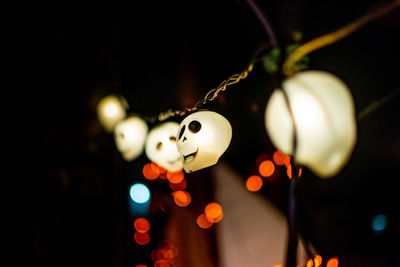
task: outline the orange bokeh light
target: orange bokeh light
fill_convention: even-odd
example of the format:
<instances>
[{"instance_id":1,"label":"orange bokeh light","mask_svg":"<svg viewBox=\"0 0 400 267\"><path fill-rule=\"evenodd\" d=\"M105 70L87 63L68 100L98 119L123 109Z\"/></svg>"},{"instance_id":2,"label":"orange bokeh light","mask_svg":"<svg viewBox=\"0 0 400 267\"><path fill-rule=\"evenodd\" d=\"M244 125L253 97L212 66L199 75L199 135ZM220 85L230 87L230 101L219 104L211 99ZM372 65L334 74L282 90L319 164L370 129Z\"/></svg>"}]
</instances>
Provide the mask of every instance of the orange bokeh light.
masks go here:
<instances>
[{"instance_id":1,"label":"orange bokeh light","mask_svg":"<svg viewBox=\"0 0 400 267\"><path fill-rule=\"evenodd\" d=\"M211 218L206 215L206 219L210 222L212 223L216 223L220 222L223 218L223 212L221 212L221 215L217 218Z\"/></svg>"},{"instance_id":2,"label":"orange bokeh light","mask_svg":"<svg viewBox=\"0 0 400 267\"><path fill-rule=\"evenodd\" d=\"M149 231L150 229L150 224L148 220L144 218L137 218L134 222L134 227L137 232L141 233L145 233Z\"/></svg>"},{"instance_id":3,"label":"orange bokeh light","mask_svg":"<svg viewBox=\"0 0 400 267\"><path fill-rule=\"evenodd\" d=\"M273 174L275 170L275 166L273 162L269 160L265 160L267 161L263 161L259 166L259 171L260 175L264 177L268 177L272 175Z\"/></svg>"},{"instance_id":4,"label":"orange bokeh light","mask_svg":"<svg viewBox=\"0 0 400 267\"><path fill-rule=\"evenodd\" d=\"M154 180L158 178L158 174L160 173L154 171L153 169L155 169L154 164L153 166L151 165L155 163L149 163L145 164L142 171L145 178L149 180Z\"/></svg>"},{"instance_id":5,"label":"orange bokeh light","mask_svg":"<svg viewBox=\"0 0 400 267\"><path fill-rule=\"evenodd\" d=\"M278 150L276 150L273 155L273 160L276 165L280 166L285 165L285 161L287 160L288 156L287 156L280 151Z\"/></svg>"},{"instance_id":6,"label":"orange bokeh light","mask_svg":"<svg viewBox=\"0 0 400 267\"><path fill-rule=\"evenodd\" d=\"M332 258L327 262L326 267L338 267L339 263L339 261L337 257L334 257Z\"/></svg>"},{"instance_id":7,"label":"orange bokeh light","mask_svg":"<svg viewBox=\"0 0 400 267\"><path fill-rule=\"evenodd\" d=\"M186 189L187 185L187 183L185 179L183 180L179 183L169 183L170 188L174 191L182 190Z\"/></svg>"},{"instance_id":8,"label":"orange bokeh light","mask_svg":"<svg viewBox=\"0 0 400 267\"><path fill-rule=\"evenodd\" d=\"M261 177L260 177L257 175L251 175L246 181L246 188L250 191L254 192L260 190L262 186L262 182L263 184Z\"/></svg>"},{"instance_id":9,"label":"orange bokeh light","mask_svg":"<svg viewBox=\"0 0 400 267\"><path fill-rule=\"evenodd\" d=\"M135 232L134 237L135 241L140 245L147 245L145 244L149 243L150 239L150 235L147 233L143 233Z\"/></svg>"},{"instance_id":10,"label":"orange bokeh light","mask_svg":"<svg viewBox=\"0 0 400 267\"><path fill-rule=\"evenodd\" d=\"M287 172L286 170L287 175L291 180L292 176L292 165L288 165L287 168ZM299 168L298 173L298 177L300 177L302 173L302 168Z\"/></svg>"},{"instance_id":11,"label":"orange bokeh light","mask_svg":"<svg viewBox=\"0 0 400 267\"><path fill-rule=\"evenodd\" d=\"M215 202L210 202L212 203L207 204L204 210L205 211L205 215L209 218L213 219L214 220L218 219L221 215L222 213L222 209L221 205Z\"/></svg>"},{"instance_id":12,"label":"orange bokeh light","mask_svg":"<svg viewBox=\"0 0 400 267\"><path fill-rule=\"evenodd\" d=\"M204 213L203 213L199 215L196 221L199 227L205 229L210 228L213 224L213 223L209 221Z\"/></svg>"},{"instance_id":13,"label":"orange bokeh light","mask_svg":"<svg viewBox=\"0 0 400 267\"><path fill-rule=\"evenodd\" d=\"M162 168L156 164L157 163L152 162L151 161L150 166L153 172L157 174L158 175L160 174L161 170L160 168Z\"/></svg>"},{"instance_id":14,"label":"orange bokeh light","mask_svg":"<svg viewBox=\"0 0 400 267\"><path fill-rule=\"evenodd\" d=\"M313 267L314 263L313 265L313 260L311 259L309 259L306 264L306 267Z\"/></svg>"},{"instance_id":15,"label":"orange bokeh light","mask_svg":"<svg viewBox=\"0 0 400 267\"><path fill-rule=\"evenodd\" d=\"M137 267L148 267L146 265L140 264L138 265L135 266Z\"/></svg>"},{"instance_id":16,"label":"orange bokeh light","mask_svg":"<svg viewBox=\"0 0 400 267\"><path fill-rule=\"evenodd\" d=\"M169 267L173 265L169 262L171 261L160 259L162 260L158 260L154 263L154 267Z\"/></svg>"},{"instance_id":17,"label":"orange bokeh light","mask_svg":"<svg viewBox=\"0 0 400 267\"><path fill-rule=\"evenodd\" d=\"M188 206L190 204L191 200L191 196L188 192L180 190L181 191L176 191L172 193L172 195L177 206L184 207Z\"/></svg>"},{"instance_id":18,"label":"orange bokeh light","mask_svg":"<svg viewBox=\"0 0 400 267\"><path fill-rule=\"evenodd\" d=\"M160 179L165 179L163 180L167 179L167 170L160 166L158 166L159 170L159 174L158 175Z\"/></svg>"},{"instance_id":19,"label":"orange bokeh light","mask_svg":"<svg viewBox=\"0 0 400 267\"><path fill-rule=\"evenodd\" d=\"M167 179L172 183L177 184L183 181L184 179L184 174L182 170L178 170L180 171L173 171L175 172L167 171Z\"/></svg>"},{"instance_id":20,"label":"orange bokeh light","mask_svg":"<svg viewBox=\"0 0 400 267\"><path fill-rule=\"evenodd\" d=\"M322 257L320 255L316 255L314 258L315 267L319 267L322 263Z\"/></svg>"}]
</instances>

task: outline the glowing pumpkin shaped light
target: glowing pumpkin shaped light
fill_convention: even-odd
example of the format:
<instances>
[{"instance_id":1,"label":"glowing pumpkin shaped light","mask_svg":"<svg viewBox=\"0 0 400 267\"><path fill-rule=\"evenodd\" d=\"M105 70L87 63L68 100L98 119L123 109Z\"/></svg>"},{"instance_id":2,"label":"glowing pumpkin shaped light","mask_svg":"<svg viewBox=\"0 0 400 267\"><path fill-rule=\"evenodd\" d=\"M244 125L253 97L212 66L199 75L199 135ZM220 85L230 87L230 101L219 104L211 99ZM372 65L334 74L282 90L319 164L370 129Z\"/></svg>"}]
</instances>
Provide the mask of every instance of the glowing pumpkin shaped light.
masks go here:
<instances>
[{"instance_id":1,"label":"glowing pumpkin shaped light","mask_svg":"<svg viewBox=\"0 0 400 267\"><path fill-rule=\"evenodd\" d=\"M265 114L265 125L272 143L285 154L293 154L293 131L296 126L297 142L295 159L297 163L307 166L321 178L328 178L337 174L349 160L356 142L357 128L353 98L349 89L344 82L332 74L321 71L303 71L283 81L283 90L274 90L268 102ZM293 120L285 98L284 91L287 97L293 116Z\"/></svg>"},{"instance_id":2,"label":"glowing pumpkin shaped light","mask_svg":"<svg viewBox=\"0 0 400 267\"><path fill-rule=\"evenodd\" d=\"M229 122L226 118L215 112L209 111L199 111L187 116L181 123L178 130L178 138L177 147L179 152L183 158L183 167L186 172L191 172L211 166L216 164L221 155L225 152L229 145L232 137L232 128Z\"/></svg>"},{"instance_id":3,"label":"glowing pumpkin shaped light","mask_svg":"<svg viewBox=\"0 0 400 267\"><path fill-rule=\"evenodd\" d=\"M114 137L116 144L118 150L120 151L123 158L128 161L132 161L143 153L144 147L145 142L148 131L148 126L144 120L137 116L133 116L117 123L114 130Z\"/></svg>"},{"instance_id":4,"label":"glowing pumpkin shaped light","mask_svg":"<svg viewBox=\"0 0 400 267\"><path fill-rule=\"evenodd\" d=\"M174 171L181 170L183 164L182 157L178 151L176 145L177 133L179 126L179 124L175 122L166 122L154 127L150 132L147 137L145 149L146 155L150 160L156 163L162 167L170 171Z\"/></svg>"},{"instance_id":5,"label":"glowing pumpkin shaped light","mask_svg":"<svg viewBox=\"0 0 400 267\"><path fill-rule=\"evenodd\" d=\"M100 124L103 126L106 132L111 133L115 127L116 123L120 121L126 117L126 109L128 105L125 99L121 96L112 95L108 95L100 100L97 106L97 113Z\"/></svg>"}]
</instances>

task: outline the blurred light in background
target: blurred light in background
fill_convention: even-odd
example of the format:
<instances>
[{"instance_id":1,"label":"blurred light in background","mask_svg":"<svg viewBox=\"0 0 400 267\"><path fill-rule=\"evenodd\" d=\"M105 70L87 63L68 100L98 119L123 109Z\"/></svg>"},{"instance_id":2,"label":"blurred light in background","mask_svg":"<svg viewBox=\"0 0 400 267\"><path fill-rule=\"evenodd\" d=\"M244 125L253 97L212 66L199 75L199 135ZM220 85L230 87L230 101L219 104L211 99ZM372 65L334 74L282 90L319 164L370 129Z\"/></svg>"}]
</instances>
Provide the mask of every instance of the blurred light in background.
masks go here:
<instances>
[{"instance_id":1,"label":"blurred light in background","mask_svg":"<svg viewBox=\"0 0 400 267\"><path fill-rule=\"evenodd\" d=\"M189 205L191 201L191 196L188 192L184 191L174 191L172 194L172 195L177 206L181 207L185 207Z\"/></svg>"},{"instance_id":2,"label":"blurred light in background","mask_svg":"<svg viewBox=\"0 0 400 267\"><path fill-rule=\"evenodd\" d=\"M334 257L332 258L327 262L326 267L338 267L339 263L339 262L338 258Z\"/></svg>"},{"instance_id":3,"label":"blurred light in background","mask_svg":"<svg viewBox=\"0 0 400 267\"><path fill-rule=\"evenodd\" d=\"M276 165L280 166L285 165L286 162L290 161L290 157L289 157L278 150L276 150L273 155L273 161L274 161Z\"/></svg>"},{"instance_id":4,"label":"blurred light in background","mask_svg":"<svg viewBox=\"0 0 400 267\"><path fill-rule=\"evenodd\" d=\"M170 183L178 184L182 182L184 179L184 174L182 170L177 170L179 171L167 171L167 176L166 176Z\"/></svg>"},{"instance_id":5,"label":"blurred light in background","mask_svg":"<svg viewBox=\"0 0 400 267\"><path fill-rule=\"evenodd\" d=\"M137 218L134 222L134 227L137 232L141 233L145 233L149 231L150 229L150 224L148 220L144 218Z\"/></svg>"},{"instance_id":6,"label":"blurred light in background","mask_svg":"<svg viewBox=\"0 0 400 267\"><path fill-rule=\"evenodd\" d=\"M148 202L150 198L150 192L148 188L144 184L138 183L131 186L130 191L130 195L133 201L140 204Z\"/></svg>"},{"instance_id":7,"label":"blurred light in background","mask_svg":"<svg viewBox=\"0 0 400 267\"><path fill-rule=\"evenodd\" d=\"M143 233L135 232L134 237L135 242L140 245L145 245L150 242L150 235L147 233Z\"/></svg>"},{"instance_id":8,"label":"blurred light in background","mask_svg":"<svg viewBox=\"0 0 400 267\"><path fill-rule=\"evenodd\" d=\"M158 178L159 173L159 169L156 164L152 163L148 163L146 164L145 164L142 171L145 178L149 180L154 180Z\"/></svg>"},{"instance_id":9,"label":"blurred light in background","mask_svg":"<svg viewBox=\"0 0 400 267\"><path fill-rule=\"evenodd\" d=\"M260 175L264 177L268 177L272 175L273 174L275 170L275 166L273 162L269 160L268 160L261 162L261 164L259 166L259 171Z\"/></svg>"},{"instance_id":10,"label":"blurred light in background","mask_svg":"<svg viewBox=\"0 0 400 267\"><path fill-rule=\"evenodd\" d=\"M187 186L187 183L185 179L183 180L179 183L171 183L170 181L169 185L170 187L173 191L185 190Z\"/></svg>"},{"instance_id":11,"label":"blurred light in background","mask_svg":"<svg viewBox=\"0 0 400 267\"><path fill-rule=\"evenodd\" d=\"M382 231L386 228L387 224L387 217L383 214L379 214L375 216L372 221L372 229L375 231Z\"/></svg>"},{"instance_id":12,"label":"blurred light in background","mask_svg":"<svg viewBox=\"0 0 400 267\"><path fill-rule=\"evenodd\" d=\"M257 175L253 175L249 177L248 178L246 181L246 186L247 190L254 192L260 190L262 186L263 183L261 177L260 177Z\"/></svg>"},{"instance_id":13,"label":"blurred light in background","mask_svg":"<svg viewBox=\"0 0 400 267\"><path fill-rule=\"evenodd\" d=\"M221 221L222 219L223 214L221 205L215 202L210 202L212 203L207 204L204 210L207 220L213 223L215 223Z\"/></svg>"},{"instance_id":14,"label":"blurred light in background","mask_svg":"<svg viewBox=\"0 0 400 267\"><path fill-rule=\"evenodd\" d=\"M287 169L286 173L287 171L287 175L291 180L292 176L292 166L290 163L288 166L287 164ZM299 168L298 171L298 177L300 177L302 173L302 168Z\"/></svg>"},{"instance_id":15,"label":"blurred light in background","mask_svg":"<svg viewBox=\"0 0 400 267\"><path fill-rule=\"evenodd\" d=\"M128 107L126 100L121 96L114 95L110 95L105 97L100 100L97 106L97 113L99 121L104 128L108 133L112 132L115 124L125 118L126 114L126 110Z\"/></svg>"},{"instance_id":16,"label":"blurred light in background","mask_svg":"<svg viewBox=\"0 0 400 267\"><path fill-rule=\"evenodd\" d=\"M214 224L210 222L209 222L205 214L203 213L199 215L196 221L199 227L205 229L209 228Z\"/></svg>"}]
</instances>

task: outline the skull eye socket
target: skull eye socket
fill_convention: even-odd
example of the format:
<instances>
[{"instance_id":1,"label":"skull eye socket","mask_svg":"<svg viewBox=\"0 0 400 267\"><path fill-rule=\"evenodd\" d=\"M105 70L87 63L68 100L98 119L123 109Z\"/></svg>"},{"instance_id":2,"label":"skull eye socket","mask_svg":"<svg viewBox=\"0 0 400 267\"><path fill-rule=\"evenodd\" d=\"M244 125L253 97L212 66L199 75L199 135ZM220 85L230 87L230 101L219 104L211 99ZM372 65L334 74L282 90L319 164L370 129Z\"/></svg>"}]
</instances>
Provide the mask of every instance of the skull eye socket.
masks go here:
<instances>
[{"instance_id":1,"label":"skull eye socket","mask_svg":"<svg viewBox=\"0 0 400 267\"><path fill-rule=\"evenodd\" d=\"M192 133L196 133L199 132L202 126L201 127L201 123L195 120L191 122L190 123L188 127L189 129Z\"/></svg>"},{"instance_id":2,"label":"skull eye socket","mask_svg":"<svg viewBox=\"0 0 400 267\"><path fill-rule=\"evenodd\" d=\"M162 142L158 142L160 143L157 143L156 149L159 150L161 150L163 146Z\"/></svg>"},{"instance_id":3,"label":"skull eye socket","mask_svg":"<svg viewBox=\"0 0 400 267\"><path fill-rule=\"evenodd\" d=\"M179 139L181 139L181 137L182 137L186 127L186 125L184 125L181 130L179 134Z\"/></svg>"},{"instance_id":4,"label":"skull eye socket","mask_svg":"<svg viewBox=\"0 0 400 267\"><path fill-rule=\"evenodd\" d=\"M172 142L176 142L176 137L172 136L168 138L170 139L169 140Z\"/></svg>"}]
</instances>

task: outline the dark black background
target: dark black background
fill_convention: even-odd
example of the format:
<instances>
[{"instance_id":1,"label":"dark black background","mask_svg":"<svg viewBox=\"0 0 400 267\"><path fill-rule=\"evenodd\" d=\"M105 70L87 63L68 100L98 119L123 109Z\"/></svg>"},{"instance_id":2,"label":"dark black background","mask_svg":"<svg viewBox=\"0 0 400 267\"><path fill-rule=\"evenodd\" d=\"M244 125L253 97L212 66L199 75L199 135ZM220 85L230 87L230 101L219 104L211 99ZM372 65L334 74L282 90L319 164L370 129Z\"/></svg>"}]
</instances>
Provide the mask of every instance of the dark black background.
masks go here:
<instances>
[{"instance_id":1,"label":"dark black background","mask_svg":"<svg viewBox=\"0 0 400 267\"><path fill-rule=\"evenodd\" d=\"M33 179L32 200L27 204L33 211L24 228L28 230L29 266L136 266L138 258L149 260L150 251L139 247L132 241L131 217L128 204L128 191L134 175L140 175L140 167L147 162L144 156L130 164L123 162L115 148L112 136L105 133L97 122L95 110L97 101L105 94L119 92L129 101L130 111L148 116L173 108L191 105L229 76L244 69L256 49L268 39L262 26L244 1L69 1L57 0L47 2L47 8L37 13L46 23L36 31L45 32L45 41L36 52L39 73L32 81L40 85L39 122L40 169ZM325 259L335 256L339 257L340 266L400 266L399 252L398 203L400 150L399 101L398 97L359 122L358 142L350 162L337 177L323 181L305 169L299 188L299 227L304 236L311 241ZM366 26L337 44L318 50L310 55L310 68L330 71L345 81L352 90L357 112L391 91L398 89L400 16L397 11ZM231 146L222 158L243 175L243 179L256 171L255 160L262 152L271 155L274 150L265 131L263 114L268 96L279 83L279 77L267 74L260 63L246 80L229 88L210 108L226 116L233 126L233 137ZM305 41L331 31L355 19L375 5L377 1L258 1L268 17L282 47L291 42L292 30L302 31ZM271 200L285 213L287 180L282 175L264 185L260 193ZM19 261L21 246L5 228L7 233L0 263ZM16 183L4 181L6 202L5 216L12 215L17 192L13 187ZM371 230L372 217L381 213L388 215L387 229L378 235ZM153 220L154 236L161 235L164 217Z\"/></svg>"}]
</instances>

